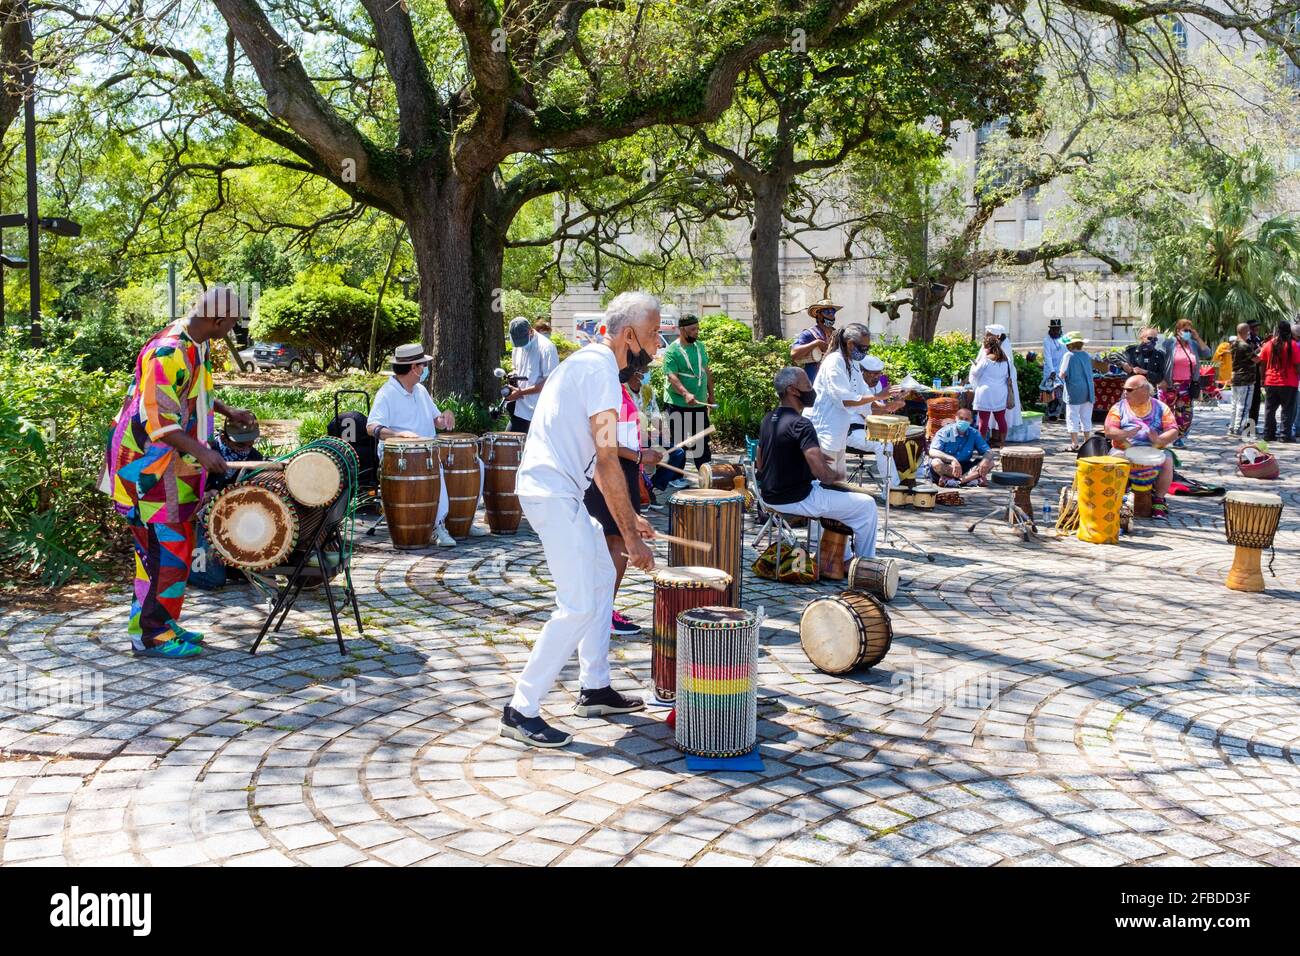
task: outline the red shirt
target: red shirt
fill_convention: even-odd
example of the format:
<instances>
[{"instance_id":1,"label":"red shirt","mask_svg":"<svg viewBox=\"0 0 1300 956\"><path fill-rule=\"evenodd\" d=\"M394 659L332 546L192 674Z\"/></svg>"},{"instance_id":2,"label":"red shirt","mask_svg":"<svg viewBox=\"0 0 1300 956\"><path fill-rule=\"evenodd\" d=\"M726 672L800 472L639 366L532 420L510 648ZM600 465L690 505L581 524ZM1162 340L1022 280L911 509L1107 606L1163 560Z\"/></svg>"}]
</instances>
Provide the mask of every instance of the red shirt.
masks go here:
<instances>
[{"instance_id":1,"label":"red shirt","mask_svg":"<svg viewBox=\"0 0 1300 956\"><path fill-rule=\"evenodd\" d=\"M1281 362L1281 368L1273 364L1272 355L1276 339L1271 339L1263 345L1260 355L1264 372L1264 385L1275 387L1300 387L1300 375L1297 371L1297 363L1300 363L1300 343L1293 339L1289 343L1289 354Z\"/></svg>"}]
</instances>

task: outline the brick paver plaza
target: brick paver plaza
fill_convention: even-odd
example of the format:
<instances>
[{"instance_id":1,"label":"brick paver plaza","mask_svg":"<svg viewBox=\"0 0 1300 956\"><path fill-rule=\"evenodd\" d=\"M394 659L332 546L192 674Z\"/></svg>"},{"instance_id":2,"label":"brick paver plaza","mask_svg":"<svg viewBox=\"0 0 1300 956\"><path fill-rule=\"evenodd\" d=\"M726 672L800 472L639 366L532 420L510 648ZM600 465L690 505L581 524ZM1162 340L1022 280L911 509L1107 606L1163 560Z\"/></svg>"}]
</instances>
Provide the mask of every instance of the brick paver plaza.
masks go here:
<instances>
[{"instance_id":1,"label":"brick paver plaza","mask_svg":"<svg viewBox=\"0 0 1300 956\"><path fill-rule=\"evenodd\" d=\"M760 653L759 730L764 773L689 774L658 709L608 721L571 717L576 661L548 701L546 716L577 733L569 751L534 751L498 738L497 717L551 604L547 571L535 536L470 539L452 551L394 552L383 533L363 541L354 561L366 634L348 628L349 656L339 658L322 596L302 599L279 640L246 654L264 612L245 588L190 593L185 621L208 634L209 652L192 663L136 660L126 640L127 595L96 611L6 611L0 619L0 676L10 691L0 714L0 851L4 864L471 864L584 865L957 864L1172 865L1300 863L1300 495L1295 490L1296 451L1279 445L1285 481L1266 484L1235 477L1223 411L1199 409L1192 447L1181 454L1188 474L1233 488L1279 492L1287 504L1267 595L1242 594L1222 586L1233 550L1223 536L1220 500L1174 498L1168 525L1144 522L1118 546L1093 546L1049 535L1029 545L988 524L969 536L964 525L992 506L992 492L970 493L965 508L895 513L910 537L937 553L933 564L904 553L903 587L890 607L895 637L891 653L871 672L832 678L813 669L798 645L798 617L806 602L834 585L790 586L746 576L745 605L765 610ZM14 689L86 678L102 682L102 707L19 707ZM616 687L648 694L650 645L647 635L613 642ZM1074 468L1056 425L1040 444L1050 452L1035 503L1052 500ZM649 578L632 572L619 604L648 626L651 601Z\"/></svg>"}]
</instances>

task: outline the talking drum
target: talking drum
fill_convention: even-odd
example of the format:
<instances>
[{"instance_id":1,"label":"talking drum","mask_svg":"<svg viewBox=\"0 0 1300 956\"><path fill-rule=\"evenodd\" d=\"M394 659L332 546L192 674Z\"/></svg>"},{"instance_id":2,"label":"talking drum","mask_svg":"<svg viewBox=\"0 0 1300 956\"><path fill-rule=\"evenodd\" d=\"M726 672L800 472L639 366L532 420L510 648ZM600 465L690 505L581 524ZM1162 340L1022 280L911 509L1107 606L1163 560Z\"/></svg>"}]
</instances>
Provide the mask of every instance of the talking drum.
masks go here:
<instances>
[{"instance_id":1,"label":"talking drum","mask_svg":"<svg viewBox=\"0 0 1300 956\"><path fill-rule=\"evenodd\" d=\"M869 668L880 662L886 655L892 643L892 628L888 614L881 602L871 594L859 591L848 591L836 596L816 599L807 605L800 619L800 642L807 657L819 670L831 674L844 674L860 668Z\"/></svg>"},{"instance_id":2,"label":"talking drum","mask_svg":"<svg viewBox=\"0 0 1300 956\"><path fill-rule=\"evenodd\" d=\"M1135 517L1148 518L1152 516L1153 490L1166 456L1166 452L1151 446L1131 446L1123 451L1123 455L1130 464L1129 487L1133 494L1133 513Z\"/></svg>"},{"instance_id":3,"label":"talking drum","mask_svg":"<svg viewBox=\"0 0 1300 956\"><path fill-rule=\"evenodd\" d=\"M1015 487L1015 504L1029 515L1033 514L1031 492L1040 479L1044 461L1044 449L1033 447L1006 448L1001 455L1000 465L1002 471L1028 474L1032 480L1028 485Z\"/></svg>"},{"instance_id":4,"label":"talking drum","mask_svg":"<svg viewBox=\"0 0 1300 956\"><path fill-rule=\"evenodd\" d=\"M482 479L478 457L478 436L465 433L449 433L437 437L438 450L442 465L442 476L445 483L448 499L448 512L444 523L449 534L454 538L463 538L469 534L477 507Z\"/></svg>"},{"instance_id":5,"label":"talking drum","mask_svg":"<svg viewBox=\"0 0 1300 956\"><path fill-rule=\"evenodd\" d=\"M866 419L867 436L871 440L886 443L898 444L905 440L910 423L906 416L896 415L868 415Z\"/></svg>"},{"instance_id":6,"label":"talking drum","mask_svg":"<svg viewBox=\"0 0 1300 956\"><path fill-rule=\"evenodd\" d=\"M932 439L939 429L949 421L954 420L959 407L959 399L948 395L929 399L926 404L927 414L926 437Z\"/></svg>"},{"instance_id":7,"label":"talking drum","mask_svg":"<svg viewBox=\"0 0 1300 956\"><path fill-rule=\"evenodd\" d=\"M848 565L847 586L850 591L866 591L887 602L892 600L898 590L900 578L899 565L895 559L881 559L861 557L854 557Z\"/></svg>"},{"instance_id":8,"label":"talking drum","mask_svg":"<svg viewBox=\"0 0 1300 956\"><path fill-rule=\"evenodd\" d=\"M489 432L482 437L481 444L485 473L483 491L485 518L492 532L498 534L515 534L521 521L521 507L515 492L517 473L522 457L525 434L518 432Z\"/></svg>"},{"instance_id":9,"label":"talking drum","mask_svg":"<svg viewBox=\"0 0 1300 956\"><path fill-rule=\"evenodd\" d=\"M818 547L818 566L819 578L827 580L842 580L846 578L845 557L853 532L850 527L832 518L822 517L820 521L821 531Z\"/></svg>"},{"instance_id":10,"label":"talking drum","mask_svg":"<svg viewBox=\"0 0 1300 956\"><path fill-rule=\"evenodd\" d=\"M923 460L926 443L924 426L916 425L909 425L903 440L894 444L893 457L899 480L903 482L915 481L917 469Z\"/></svg>"},{"instance_id":11,"label":"talking drum","mask_svg":"<svg viewBox=\"0 0 1300 956\"><path fill-rule=\"evenodd\" d=\"M431 542L437 516L441 486L435 442L430 439L389 439L384 444L381 484L381 499L393 546L398 549L414 549L426 547Z\"/></svg>"},{"instance_id":12,"label":"talking drum","mask_svg":"<svg viewBox=\"0 0 1300 956\"><path fill-rule=\"evenodd\" d=\"M703 565L719 569L731 576L731 583L725 603L739 607L741 598L742 524L745 497L743 493L710 489L687 489L673 493L669 500L669 534L712 545L707 552L670 543L668 564L673 567Z\"/></svg>"},{"instance_id":13,"label":"talking drum","mask_svg":"<svg viewBox=\"0 0 1300 956\"><path fill-rule=\"evenodd\" d=\"M715 758L739 756L751 752L756 744L756 710L758 629L755 615L742 609L729 607L703 607L682 611L677 618L676 702L675 739L678 748L687 754Z\"/></svg>"},{"instance_id":14,"label":"talking drum","mask_svg":"<svg viewBox=\"0 0 1300 956\"><path fill-rule=\"evenodd\" d=\"M657 699L664 702L673 702L676 692L677 617L682 611L705 606L715 606L726 600L731 578L727 573L708 567L659 568L653 575L654 597L651 668L654 691Z\"/></svg>"},{"instance_id":15,"label":"talking drum","mask_svg":"<svg viewBox=\"0 0 1300 956\"><path fill-rule=\"evenodd\" d=\"M282 473L261 472L220 491L207 507L207 530L210 543L227 565L252 571L262 570L282 563L290 554L298 539L298 514Z\"/></svg>"},{"instance_id":16,"label":"talking drum","mask_svg":"<svg viewBox=\"0 0 1300 956\"><path fill-rule=\"evenodd\" d=\"M1122 506L1129 469L1127 460L1110 456L1078 458L1076 475L1078 520L1078 539L1089 543L1110 544L1118 542Z\"/></svg>"},{"instance_id":17,"label":"talking drum","mask_svg":"<svg viewBox=\"0 0 1300 956\"><path fill-rule=\"evenodd\" d=\"M1225 532L1228 542L1236 546L1233 561L1225 583L1229 589L1252 592L1265 590L1260 565L1263 549L1272 547L1283 508L1282 499L1276 494L1229 491L1223 501Z\"/></svg>"}]
</instances>

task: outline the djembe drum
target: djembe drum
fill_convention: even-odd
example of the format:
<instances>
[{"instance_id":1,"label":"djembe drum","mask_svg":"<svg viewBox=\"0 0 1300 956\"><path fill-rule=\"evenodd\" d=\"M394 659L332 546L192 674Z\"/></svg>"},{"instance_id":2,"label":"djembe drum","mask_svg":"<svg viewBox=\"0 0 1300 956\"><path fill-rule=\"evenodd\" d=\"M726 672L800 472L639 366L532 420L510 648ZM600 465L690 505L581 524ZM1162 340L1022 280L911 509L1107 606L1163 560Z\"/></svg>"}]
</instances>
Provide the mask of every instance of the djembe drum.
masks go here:
<instances>
[{"instance_id":1,"label":"djembe drum","mask_svg":"<svg viewBox=\"0 0 1300 956\"><path fill-rule=\"evenodd\" d=\"M947 422L955 419L959 406L958 398L951 396L940 396L928 400L926 404L927 414L926 437L931 440L937 431Z\"/></svg>"},{"instance_id":2,"label":"djembe drum","mask_svg":"<svg viewBox=\"0 0 1300 956\"><path fill-rule=\"evenodd\" d=\"M1000 455L1000 466L1003 471L1024 473L1032 477L1029 485L1015 487L1015 504L1029 515L1033 514L1031 492L1040 479L1044 461L1044 452L1042 448L1032 447L1005 448Z\"/></svg>"},{"instance_id":3,"label":"djembe drum","mask_svg":"<svg viewBox=\"0 0 1300 956\"><path fill-rule=\"evenodd\" d=\"M677 618L682 611L705 606L715 606L726 600L731 578L727 573L710 567L671 567L656 570L653 575L654 593L651 670L654 692L657 699L664 702L674 701L676 693L676 666L678 630Z\"/></svg>"},{"instance_id":4,"label":"djembe drum","mask_svg":"<svg viewBox=\"0 0 1300 956\"><path fill-rule=\"evenodd\" d=\"M900 579L899 564L895 559L883 559L856 557L849 562L847 578L847 588L851 591L863 591L868 592L887 602L897 594Z\"/></svg>"},{"instance_id":5,"label":"djembe drum","mask_svg":"<svg viewBox=\"0 0 1300 956\"><path fill-rule=\"evenodd\" d=\"M860 668L869 668L880 662L886 655L892 643L892 625L883 604L873 595L860 591L846 591L837 596L818 598L807 605L800 619L800 643L807 657L818 669L830 674L844 674Z\"/></svg>"},{"instance_id":6,"label":"djembe drum","mask_svg":"<svg viewBox=\"0 0 1300 956\"><path fill-rule=\"evenodd\" d=\"M309 443L288 457L284 470L287 486L296 501L310 507L324 507L333 503L344 489L351 486L358 469L358 461L354 450L346 442L330 437L323 437Z\"/></svg>"},{"instance_id":7,"label":"djembe drum","mask_svg":"<svg viewBox=\"0 0 1300 956\"><path fill-rule=\"evenodd\" d=\"M1272 547L1283 508L1282 498L1276 494L1235 491L1228 491L1223 500L1225 534L1229 543L1236 546L1233 561L1225 582L1229 589L1251 592L1259 592L1265 589L1260 565L1263 549Z\"/></svg>"},{"instance_id":8,"label":"djembe drum","mask_svg":"<svg viewBox=\"0 0 1300 956\"><path fill-rule=\"evenodd\" d=\"M745 498L744 493L702 488L677 491L669 499L669 534L710 544L710 551L704 552L670 543L668 565L674 567L703 565L725 571L731 578L731 583L725 603L739 607L741 598L742 523Z\"/></svg>"},{"instance_id":9,"label":"djembe drum","mask_svg":"<svg viewBox=\"0 0 1300 956\"><path fill-rule=\"evenodd\" d=\"M850 527L835 519L823 517L819 519L821 528L817 557L819 577L826 580L844 580L846 576L845 554L853 533Z\"/></svg>"},{"instance_id":10,"label":"djembe drum","mask_svg":"<svg viewBox=\"0 0 1300 956\"><path fill-rule=\"evenodd\" d=\"M485 472L483 491L485 519L494 534L513 534L517 532L522 514L519 500L515 493L517 472L522 458L525 434L518 432L489 432L481 440L482 458L484 462Z\"/></svg>"},{"instance_id":11,"label":"djembe drum","mask_svg":"<svg viewBox=\"0 0 1300 956\"><path fill-rule=\"evenodd\" d=\"M1129 480L1128 486L1133 495L1133 515L1139 518L1150 518L1152 514L1153 494L1154 485L1160 474L1166 455L1166 451L1150 446L1130 446L1121 454L1130 464Z\"/></svg>"},{"instance_id":12,"label":"djembe drum","mask_svg":"<svg viewBox=\"0 0 1300 956\"><path fill-rule=\"evenodd\" d=\"M438 452L442 465L442 476L446 485L448 500L448 512L444 522L447 532L454 538L465 538L469 533L477 507L482 477L479 466L478 451L478 436L466 433L448 433L437 437Z\"/></svg>"},{"instance_id":13,"label":"djembe drum","mask_svg":"<svg viewBox=\"0 0 1300 956\"><path fill-rule=\"evenodd\" d=\"M875 441L896 445L905 441L910 422L905 416L897 415L868 415L865 420L868 439Z\"/></svg>"},{"instance_id":14,"label":"djembe drum","mask_svg":"<svg viewBox=\"0 0 1300 956\"><path fill-rule=\"evenodd\" d=\"M1129 472L1128 460L1111 456L1082 458L1078 460L1076 476L1078 519L1078 539L1090 543L1109 544L1118 543L1122 505Z\"/></svg>"},{"instance_id":15,"label":"djembe drum","mask_svg":"<svg viewBox=\"0 0 1300 956\"><path fill-rule=\"evenodd\" d=\"M721 490L744 490L746 482L742 466L733 464L713 462L698 466L699 487Z\"/></svg>"},{"instance_id":16,"label":"djembe drum","mask_svg":"<svg viewBox=\"0 0 1300 956\"><path fill-rule=\"evenodd\" d=\"M437 517L441 486L435 441L431 439L410 439L395 438L385 440L380 488L385 517L394 549L422 549L430 544Z\"/></svg>"},{"instance_id":17,"label":"djembe drum","mask_svg":"<svg viewBox=\"0 0 1300 956\"><path fill-rule=\"evenodd\" d=\"M716 758L739 756L751 752L756 744L758 627L754 614L739 608L713 606L683 610L677 618L676 701L675 743L686 754Z\"/></svg>"},{"instance_id":18,"label":"djembe drum","mask_svg":"<svg viewBox=\"0 0 1300 956\"><path fill-rule=\"evenodd\" d=\"M294 549L299 537L299 516L282 472L259 472L219 492L206 507L208 540L226 565L252 571L262 570L282 563Z\"/></svg>"},{"instance_id":19,"label":"djembe drum","mask_svg":"<svg viewBox=\"0 0 1300 956\"><path fill-rule=\"evenodd\" d=\"M893 458L900 482L909 483L915 481L917 469L924 459L924 453L927 446L924 426L910 425L906 428L904 440L894 443Z\"/></svg>"}]
</instances>

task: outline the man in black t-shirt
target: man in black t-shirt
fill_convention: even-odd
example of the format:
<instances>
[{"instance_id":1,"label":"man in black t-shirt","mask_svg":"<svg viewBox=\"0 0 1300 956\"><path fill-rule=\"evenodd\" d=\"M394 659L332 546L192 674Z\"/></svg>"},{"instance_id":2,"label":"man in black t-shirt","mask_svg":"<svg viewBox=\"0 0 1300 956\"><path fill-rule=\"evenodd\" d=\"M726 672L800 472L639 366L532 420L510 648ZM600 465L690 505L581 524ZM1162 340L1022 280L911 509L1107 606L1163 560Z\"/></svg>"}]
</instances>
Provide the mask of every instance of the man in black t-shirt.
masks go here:
<instances>
[{"instance_id":1,"label":"man in black t-shirt","mask_svg":"<svg viewBox=\"0 0 1300 956\"><path fill-rule=\"evenodd\" d=\"M771 508L784 514L818 518L827 517L843 522L853 530L854 554L860 557L874 557L876 542L877 508L871 495L825 488L822 483L843 482L844 474L835 470L834 460L821 450L814 426L802 413L815 402L815 393L804 369L789 366L778 372L774 382L781 404L762 420L756 470L764 502Z\"/></svg>"}]
</instances>

